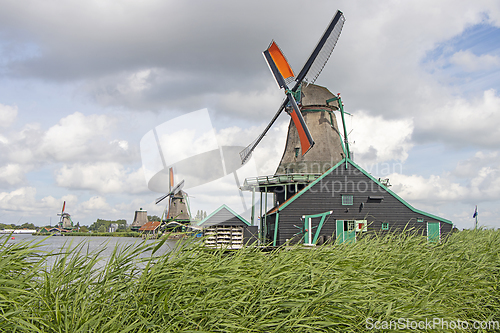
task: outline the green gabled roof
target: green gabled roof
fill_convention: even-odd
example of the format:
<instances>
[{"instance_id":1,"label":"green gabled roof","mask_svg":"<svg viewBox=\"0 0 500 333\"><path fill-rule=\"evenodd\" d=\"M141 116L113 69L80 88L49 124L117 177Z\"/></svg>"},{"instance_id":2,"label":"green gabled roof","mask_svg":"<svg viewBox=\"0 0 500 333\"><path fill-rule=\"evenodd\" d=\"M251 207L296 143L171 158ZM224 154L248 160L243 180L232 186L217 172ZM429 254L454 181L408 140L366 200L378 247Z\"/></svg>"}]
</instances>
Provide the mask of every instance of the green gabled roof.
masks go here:
<instances>
[{"instance_id":1,"label":"green gabled roof","mask_svg":"<svg viewBox=\"0 0 500 333\"><path fill-rule=\"evenodd\" d=\"M251 223L249 222L231 209L227 205L223 204L222 205L210 214L205 218L197 223L195 224L198 226L202 225L204 223L211 218L216 214L223 209L225 209L227 210L236 217L244 223L249 226L251 226Z\"/></svg>"},{"instance_id":2,"label":"green gabled roof","mask_svg":"<svg viewBox=\"0 0 500 333\"><path fill-rule=\"evenodd\" d=\"M382 184L376 179L355 163L349 158L344 158L344 159L328 170L315 180L303 189L283 203L277 210L278 212L285 208L313 186L319 182L337 168L345 163L349 163L378 185L385 189L386 191L407 207L414 212L446 223L453 224L451 221L416 209L400 197L395 193L386 187Z\"/></svg>"}]
</instances>

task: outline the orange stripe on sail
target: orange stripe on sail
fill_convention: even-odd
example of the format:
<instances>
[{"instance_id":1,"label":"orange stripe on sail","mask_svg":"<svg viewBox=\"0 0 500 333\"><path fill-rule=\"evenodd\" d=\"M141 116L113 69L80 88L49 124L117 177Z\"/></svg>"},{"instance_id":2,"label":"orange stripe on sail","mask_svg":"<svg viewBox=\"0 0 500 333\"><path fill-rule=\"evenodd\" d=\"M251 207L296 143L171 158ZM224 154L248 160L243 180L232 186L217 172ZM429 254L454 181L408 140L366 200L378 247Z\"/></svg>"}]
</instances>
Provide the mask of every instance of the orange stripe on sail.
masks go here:
<instances>
[{"instance_id":1,"label":"orange stripe on sail","mask_svg":"<svg viewBox=\"0 0 500 333\"><path fill-rule=\"evenodd\" d=\"M311 145L308 139L305 131L297 115L295 110L291 111L291 116L299 135L301 146L302 155L304 155L311 147Z\"/></svg>"},{"instance_id":2,"label":"orange stripe on sail","mask_svg":"<svg viewBox=\"0 0 500 333\"><path fill-rule=\"evenodd\" d=\"M273 41L269 47L268 50L276 65L282 76L286 79L294 76L293 70L292 69L288 63L285 57L282 53L277 44Z\"/></svg>"},{"instance_id":3,"label":"orange stripe on sail","mask_svg":"<svg viewBox=\"0 0 500 333\"><path fill-rule=\"evenodd\" d=\"M174 183L173 168L170 168L169 171L170 189L173 187Z\"/></svg>"}]
</instances>

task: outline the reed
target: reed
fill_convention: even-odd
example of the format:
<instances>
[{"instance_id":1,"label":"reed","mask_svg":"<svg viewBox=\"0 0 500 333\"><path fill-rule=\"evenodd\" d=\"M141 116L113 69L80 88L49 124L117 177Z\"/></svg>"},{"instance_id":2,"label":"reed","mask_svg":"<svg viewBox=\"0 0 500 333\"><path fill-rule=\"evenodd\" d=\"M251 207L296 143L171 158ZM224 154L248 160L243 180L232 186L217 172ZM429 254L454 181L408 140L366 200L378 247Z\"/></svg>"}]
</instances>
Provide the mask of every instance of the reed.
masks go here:
<instances>
[{"instance_id":1,"label":"reed","mask_svg":"<svg viewBox=\"0 0 500 333\"><path fill-rule=\"evenodd\" d=\"M401 234L382 237L372 235L350 245L323 246L311 249L295 246L264 253L253 247L231 252L205 250L196 241L180 241L174 250L164 255L157 254L165 241L115 248L111 256L103 260L99 252L89 252L84 243L63 249L60 253L40 253L35 242L18 244L2 239L0 250L0 331L5 332L305 332L367 331L366 320L397 320L402 317L417 320L437 318L448 320L500 320L500 231L486 230L456 232L440 244L428 244L424 237ZM147 251L152 254L147 258L137 259L139 254Z\"/></svg>"}]
</instances>

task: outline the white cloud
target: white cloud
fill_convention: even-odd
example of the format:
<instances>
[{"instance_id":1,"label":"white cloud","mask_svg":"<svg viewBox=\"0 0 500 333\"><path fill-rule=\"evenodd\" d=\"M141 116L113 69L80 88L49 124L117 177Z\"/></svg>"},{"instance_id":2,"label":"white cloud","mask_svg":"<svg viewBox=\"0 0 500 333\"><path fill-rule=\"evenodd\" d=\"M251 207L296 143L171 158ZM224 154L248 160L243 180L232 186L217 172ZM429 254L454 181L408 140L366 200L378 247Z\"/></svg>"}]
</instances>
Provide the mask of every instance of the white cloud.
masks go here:
<instances>
[{"instance_id":1,"label":"white cloud","mask_svg":"<svg viewBox=\"0 0 500 333\"><path fill-rule=\"evenodd\" d=\"M283 91L280 90L276 84L274 84L271 75L269 75L269 80L263 82L265 89L259 90L241 91L237 90L230 91L226 93L220 93L215 96L210 97L208 101L214 109L222 111L226 113L233 112L238 112L239 115L243 117L250 117L253 119L271 120L274 115L278 110L284 97Z\"/></svg>"},{"instance_id":2,"label":"white cloud","mask_svg":"<svg viewBox=\"0 0 500 333\"><path fill-rule=\"evenodd\" d=\"M43 132L38 124L34 124L25 124L19 132L11 131L7 132L5 137L6 145L0 145L0 153L4 158L4 163L26 165L32 165L37 161L36 154L37 149L40 142L40 138L43 134Z\"/></svg>"},{"instance_id":3,"label":"white cloud","mask_svg":"<svg viewBox=\"0 0 500 333\"><path fill-rule=\"evenodd\" d=\"M500 158L497 150L496 152L485 153L479 152L473 157L467 160L459 162L454 170L438 175L432 175L428 178L418 175L406 175L398 173L394 173L389 176L394 191L407 200L431 203L436 205L446 203L460 202L465 204L473 202L488 202L500 200Z\"/></svg>"},{"instance_id":4,"label":"white cloud","mask_svg":"<svg viewBox=\"0 0 500 333\"><path fill-rule=\"evenodd\" d=\"M359 111L354 114L352 119L353 125L352 135L349 136L350 148L353 151L356 162L365 163L378 163L392 160L405 161L408 156L408 152L412 147L411 136L413 132L413 119L409 118L394 120L389 120L385 119L381 116L372 116L363 111ZM340 127L341 122L338 122Z\"/></svg>"},{"instance_id":5,"label":"white cloud","mask_svg":"<svg viewBox=\"0 0 500 333\"><path fill-rule=\"evenodd\" d=\"M259 144L252 154L255 165L260 175L269 175L275 173L284 151L290 117L284 115L281 119L274 124ZM245 147L256 139L263 131L267 123L263 123L262 125L245 128L234 126L222 129L217 132L217 140L220 146L240 146Z\"/></svg>"},{"instance_id":6,"label":"white cloud","mask_svg":"<svg viewBox=\"0 0 500 333\"><path fill-rule=\"evenodd\" d=\"M9 143L9 139L8 139L4 136L0 134L0 143L5 145Z\"/></svg>"},{"instance_id":7,"label":"white cloud","mask_svg":"<svg viewBox=\"0 0 500 333\"><path fill-rule=\"evenodd\" d=\"M485 91L482 97L469 100L462 97L458 97L451 99L444 105L429 105L428 109L414 118L416 138L419 141L427 142L432 141L441 141L451 145L461 147L471 145L475 145L485 147L498 147L500 144L500 112L500 98L494 89L490 89Z\"/></svg>"},{"instance_id":8,"label":"white cloud","mask_svg":"<svg viewBox=\"0 0 500 333\"><path fill-rule=\"evenodd\" d=\"M58 124L53 126L44 134L40 148L43 153L48 155L59 161L68 161L86 156L92 151L95 155L99 149L102 153L103 144L102 140L108 133L111 129L112 124L112 120L108 117L104 115L92 115L86 116L78 112L76 112L66 117L61 119Z\"/></svg>"},{"instance_id":9,"label":"white cloud","mask_svg":"<svg viewBox=\"0 0 500 333\"><path fill-rule=\"evenodd\" d=\"M117 144L120 148L124 150L128 150L129 146L129 143L125 140L113 140L109 143L112 144Z\"/></svg>"},{"instance_id":10,"label":"white cloud","mask_svg":"<svg viewBox=\"0 0 500 333\"><path fill-rule=\"evenodd\" d=\"M0 192L0 208L7 210L19 210L32 213L36 210L36 207L30 205L30 203L36 202L35 197L36 192L36 188L32 187L24 187L15 190L11 192Z\"/></svg>"},{"instance_id":11,"label":"white cloud","mask_svg":"<svg viewBox=\"0 0 500 333\"><path fill-rule=\"evenodd\" d=\"M33 167L28 167L17 164L8 164L0 167L0 184L17 185L25 182L25 173Z\"/></svg>"},{"instance_id":12,"label":"white cloud","mask_svg":"<svg viewBox=\"0 0 500 333\"><path fill-rule=\"evenodd\" d=\"M493 167L500 167L500 156L498 151L485 152L477 151L472 158L458 162L456 168L452 172L453 175L457 177L466 179L475 177L477 175L478 167L486 167L484 166Z\"/></svg>"},{"instance_id":13,"label":"white cloud","mask_svg":"<svg viewBox=\"0 0 500 333\"><path fill-rule=\"evenodd\" d=\"M445 177L434 175L427 178L417 175L413 175L409 176L401 174L390 174L389 178L392 185L391 189L401 197L409 201L423 201L427 202L431 201L435 203L462 200L466 197L468 190L460 184L452 182L451 180Z\"/></svg>"},{"instance_id":14,"label":"white cloud","mask_svg":"<svg viewBox=\"0 0 500 333\"><path fill-rule=\"evenodd\" d=\"M24 214L28 214L32 216L52 216L59 212L60 212L63 202L66 201L68 206L76 205L77 199L76 195L70 194L63 196L59 199L49 196L43 198L39 200L36 198L37 190L35 187L22 187L10 192L0 192L0 208L8 212L14 212L20 219Z\"/></svg>"},{"instance_id":15,"label":"white cloud","mask_svg":"<svg viewBox=\"0 0 500 333\"><path fill-rule=\"evenodd\" d=\"M118 119L105 115L86 115L76 112L63 118L55 125L44 131L40 124L32 123L27 124L18 132L11 131L0 138L0 153L6 158L5 162L17 164L30 164L45 165L55 161L60 162L103 161L116 161L124 163L129 163L138 160L137 147L132 148L127 140L121 139L109 140L114 136L124 134L117 131Z\"/></svg>"},{"instance_id":16,"label":"white cloud","mask_svg":"<svg viewBox=\"0 0 500 333\"><path fill-rule=\"evenodd\" d=\"M95 191L98 193L139 193L147 191L144 175L142 168L135 170L128 169L121 164L112 162L100 162L96 163L77 163L70 165L63 165L60 169L56 171L56 182L58 186L70 189L87 189Z\"/></svg>"},{"instance_id":17,"label":"white cloud","mask_svg":"<svg viewBox=\"0 0 500 333\"><path fill-rule=\"evenodd\" d=\"M9 127L15 121L17 116L18 110L17 106L12 106L0 104L0 127Z\"/></svg>"},{"instance_id":18,"label":"white cloud","mask_svg":"<svg viewBox=\"0 0 500 333\"><path fill-rule=\"evenodd\" d=\"M52 196L48 196L41 199L40 202L41 206L46 207L51 209L51 213L52 213L59 210L59 212L61 211L65 201L65 212L68 212L68 208L70 211L74 209L78 202L78 200L77 196L72 194L68 194L63 196L59 199Z\"/></svg>"},{"instance_id":19,"label":"white cloud","mask_svg":"<svg viewBox=\"0 0 500 333\"><path fill-rule=\"evenodd\" d=\"M126 82L118 85L117 89L121 94L125 95L133 93L137 93L145 90L151 87L151 85L148 81L152 72L150 68L146 70L142 70L134 73L128 76Z\"/></svg>"},{"instance_id":20,"label":"white cloud","mask_svg":"<svg viewBox=\"0 0 500 333\"><path fill-rule=\"evenodd\" d=\"M110 205L107 203L105 198L100 196L96 196L92 197L87 201L81 203L80 206L80 210L87 211L94 213L97 211L104 212L105 212L111 209Z\"/></svg>"},{"instance_id":21,"label":"white cloud","mask_svg":"<svg viewBox=\"0 0 500 333\"><path fill-rule=\"evenodd\" d=\"M462 51L462 50L452 55L450 62L461 67L464 70L468 72L474 72L478 71L491 70L496 68L500 68L500 57L495 55L487 54L483 54L478 56L474 54L469 50Z\"/></svg>"}]
</instances>

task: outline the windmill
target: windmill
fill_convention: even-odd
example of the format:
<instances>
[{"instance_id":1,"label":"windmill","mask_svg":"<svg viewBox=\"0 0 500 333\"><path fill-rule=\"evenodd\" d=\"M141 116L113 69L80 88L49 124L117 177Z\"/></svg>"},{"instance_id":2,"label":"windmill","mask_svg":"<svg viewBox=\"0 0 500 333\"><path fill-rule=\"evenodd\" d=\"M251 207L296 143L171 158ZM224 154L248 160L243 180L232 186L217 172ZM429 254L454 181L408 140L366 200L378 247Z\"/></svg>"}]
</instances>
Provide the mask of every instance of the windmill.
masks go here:
<instances>
[{"instance_id":1,"label":"windmill","mask_svg":"<svg viewBox=\"0 0 500 333\"><path fill-rule=\"evenodd\" d=\"M69 229L73 228L73 223L69 214L65 212L65 202L64 200L62 208L61 213L60 213L56 215L61 216L60 221L58 225L61 228L65 229Z\"/></svg>"},{"instance_id":2,"label":"windmill","mask_svg":"<svg viewBox=\"0 0 500 333\"><path fill-rule=\"evenodd\" d=\"M336 44L341 32L345 19L341 11L337 11L318 43L303 67L297 76L295 76L291 67L280 49L274 40L270 44L268 48L263 52L264 57L279 87L284 90L286 96L284 100L276 113L259 137L242 151L239 153L243 164L250 157L252 152L267 133L284 109L290 114L293 123L298 135L300 145L294 148L294 154L303 156L314 146L315 142L296 101L301 99L302 92L308 85L313 84L321 72L329 58ZM288 85L294 82L293 88L289 89Z\"/></svg>"},{"instance_id":3,"label":"windmill","mask_svg":"<svg viewBox=\"0 0 500 333\"><path fill-rule=\"evenodd\" d=\"M162 222L164 221L168 224L171 222L175 222L183 224L188 224L190 221L190 216L188 203L187 199L187 195L182 189L184 185L184 180L183 180L174 186L174 176L173 169L172 166L169 170L169 192L166 194L156 199L155 204L158 204L167 198L169 199L161 218Z\"/></svg>"}]
</instances>

